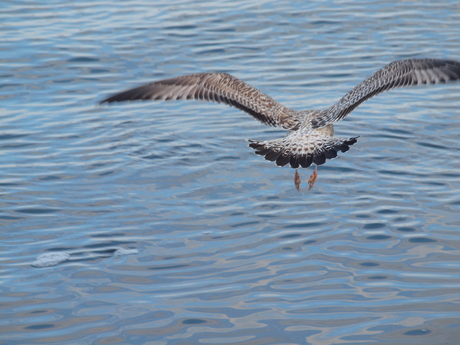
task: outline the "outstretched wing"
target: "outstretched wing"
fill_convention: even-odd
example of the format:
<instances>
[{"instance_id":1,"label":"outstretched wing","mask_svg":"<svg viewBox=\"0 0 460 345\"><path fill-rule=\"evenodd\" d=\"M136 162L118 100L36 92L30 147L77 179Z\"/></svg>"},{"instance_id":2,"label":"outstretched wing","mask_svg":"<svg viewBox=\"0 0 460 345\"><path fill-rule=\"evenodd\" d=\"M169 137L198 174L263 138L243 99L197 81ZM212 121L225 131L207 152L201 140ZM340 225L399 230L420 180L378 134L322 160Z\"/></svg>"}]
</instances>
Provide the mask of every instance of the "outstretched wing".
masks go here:
<instances>
[{"instance_id":1,"label":"outstretched wing","mask_svg":"<svg viewBox=\"0 0 460 345\"><path fill-rule=\"evenodd\" d=\"M290 109L280 104L264 93L231 75L224 73L200 73L198 74L192 74L159 81L140 86L111 96L101 101L100 103L120 102L130 100L165 100L192 99L223 103L237 108L248 113L263 123L272 126L279 126L288 129L294 129L298 127L302 119L299 112Z\"/></svg>"},{"instance_id":2,"label":"outstretched wing","mask_svg":"<svg viewBox=\"0 0 460 345\"><path fill-rule=\"evenodd\" d=\"M313 128L319 128L333 122L338 121L344 118L362 103L372 97L389 90L396 88L414 85L424 84L447 83L447 82L460 79L460 62L455 61L431 59L408 59L393 62L384 67L355 87L334 105L322 112L318 116L312 120L312 124Z\"/></svg>"}]
</instances>

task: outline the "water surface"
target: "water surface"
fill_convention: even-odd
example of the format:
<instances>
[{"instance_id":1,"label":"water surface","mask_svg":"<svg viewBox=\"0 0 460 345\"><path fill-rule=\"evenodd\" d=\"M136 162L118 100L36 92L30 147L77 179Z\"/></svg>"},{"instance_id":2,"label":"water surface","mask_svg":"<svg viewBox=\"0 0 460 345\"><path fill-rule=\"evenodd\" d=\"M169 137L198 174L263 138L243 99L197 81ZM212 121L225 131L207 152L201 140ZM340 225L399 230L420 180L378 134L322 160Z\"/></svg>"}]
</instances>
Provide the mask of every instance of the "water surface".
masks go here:
<instances>
[{"instance_id":1,"label":"water surface","mask_svg":"<svg viewBox=\"0 0 460 345\"><path fill-rule=\"evenodd\" d=\"M169 1L163 5L147 1L101 2L7 1L2 4L0 32L0 153L1 297L0 344L151 344L456 344L460 335L460 215L460 84L398 90L370 100L336 126L337 136L361 136L349 152L319 168L319 178L312 192L305 187L311 169L300 171L304 184L300 193L294 189L292 168L279 168L255 155L243 139L272 139L285 135L283 130L263 126L246 114L226 106L196 102L135 103L98 107L97 102L113 92L154 80L193 72L226 71L257 87L285 105L298 109L327 107L370 74L393 60L415 57L460 59L460 5L455 1L309 1ZM61 254L50 268L34 264L42 254Z\"/></svg>"}]
</instances>

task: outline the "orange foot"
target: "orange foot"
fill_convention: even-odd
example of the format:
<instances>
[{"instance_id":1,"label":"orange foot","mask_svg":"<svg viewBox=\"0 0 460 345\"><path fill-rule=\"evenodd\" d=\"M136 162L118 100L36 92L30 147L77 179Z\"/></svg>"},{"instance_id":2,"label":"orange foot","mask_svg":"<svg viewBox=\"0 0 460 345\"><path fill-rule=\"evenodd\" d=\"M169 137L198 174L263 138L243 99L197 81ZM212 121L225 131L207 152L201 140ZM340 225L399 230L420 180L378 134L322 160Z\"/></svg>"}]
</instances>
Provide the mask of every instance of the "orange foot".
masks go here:
<instances>
[{"instance_id":1,"label":"orange foot","mask_svg":"<svg viewBox=\"0 0 460 345\"><path fill-rule=\"evenodd\" d=\"M318 175L317 172L317 166L315 166L315 170L314 171L310 177L308 181L309 185L309 190L313 189L311 188L313 187Z\"/></svg>"},{"instance_id":2,"label":"orange foot","mask_svg":"<svg viewBox=\"0 0 460 345\"><path fill-rule=\"evenodd\" d=\"M296 168L294 179L295 186L298 191L300 191L300 186L301 182L300 177L298 173L298 171Z\"/></svg>"}]
</instances>

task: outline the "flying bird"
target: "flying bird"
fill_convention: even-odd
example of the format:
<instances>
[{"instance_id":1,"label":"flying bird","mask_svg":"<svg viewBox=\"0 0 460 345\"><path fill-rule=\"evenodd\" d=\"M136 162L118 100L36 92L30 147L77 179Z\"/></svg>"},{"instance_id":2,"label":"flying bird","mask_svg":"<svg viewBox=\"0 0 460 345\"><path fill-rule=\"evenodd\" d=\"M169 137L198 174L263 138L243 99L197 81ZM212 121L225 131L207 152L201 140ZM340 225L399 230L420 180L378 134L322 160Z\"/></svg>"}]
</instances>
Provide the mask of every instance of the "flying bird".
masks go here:
<instances>
[{"instance_id":1,"label":"flying bird","mask_svg":"<svg viewBox=\"0 0 460 345\"><path fill-rule=\"evenodd\" d=\"M333 123L343 119L363 102L385 91L401 87L425 84L445 83L460 79L460 62L450 60L428 59L406 59L392 62L376 72L352 89L336 103L324 110L293 110L279 103L259 90L227 73L203 73L191 74L153 82L115 94L99 102L106 103L137 100L168 100L191 99L223 103L240 109L266 125L283 128L289 131L286 136L278 139L262 141L249 140L249 146L254 149L256 154L264 156L266 160L273 161L279 166L289 165L296 170L294 179L296 188L300 189L300 178L296 168L307 168L315 163L315 169L308 182L311 190L317 178L317 167L330 159L337 157L339 151L346 152L357 141L358 137L347 138L335 137Z\"/></svg>"}]
</instances>

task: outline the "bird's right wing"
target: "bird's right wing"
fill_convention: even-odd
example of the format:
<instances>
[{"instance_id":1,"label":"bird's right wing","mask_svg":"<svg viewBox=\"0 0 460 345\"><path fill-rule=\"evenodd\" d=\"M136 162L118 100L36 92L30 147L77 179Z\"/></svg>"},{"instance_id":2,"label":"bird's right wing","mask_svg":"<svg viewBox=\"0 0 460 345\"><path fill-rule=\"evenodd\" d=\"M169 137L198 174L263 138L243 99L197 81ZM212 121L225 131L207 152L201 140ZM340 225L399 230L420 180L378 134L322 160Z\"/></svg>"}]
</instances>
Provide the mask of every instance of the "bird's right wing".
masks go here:
<instances>
[{"instance_id":1,"label":"bird's right wing","mask_svg":"<svg viewBox=\"0 0 460 345\"><path fill-rule=\"evenodd\" d=\"M396 88L414 85L425 84L445 83L460 79L460 62L455 61L431 59L408 59L393 62L384 67L355 87L334 105L322 112L311 121L313 128L319 128L336 121L343 119L357 107L365 101L383 92Z\"/></svg>"}]
</instances>

